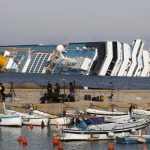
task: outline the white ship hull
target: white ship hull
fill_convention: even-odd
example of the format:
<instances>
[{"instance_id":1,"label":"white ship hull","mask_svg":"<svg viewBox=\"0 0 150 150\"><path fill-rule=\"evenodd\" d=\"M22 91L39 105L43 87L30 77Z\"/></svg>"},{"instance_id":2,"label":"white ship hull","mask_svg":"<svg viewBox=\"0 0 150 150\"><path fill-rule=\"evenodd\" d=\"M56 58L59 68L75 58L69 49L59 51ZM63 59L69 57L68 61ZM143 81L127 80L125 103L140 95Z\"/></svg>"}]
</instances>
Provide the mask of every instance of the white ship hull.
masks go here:
<instances>
[{"instance_id":1,"label":"white ship hull","mask_svg":"<svg viewBox=\"0 0 150 150\"><path fill-rule=\"evenodd\" d=\"M7 63L5 67L6 70L15 70L16 72L31 73L44 73L55 74L53 73L60 74L77 74L87 75L110 76L124 76L133 77L131 76L145 77L150 76L149 71L150 73L149 59L150 61L150 54L149 50L144 50L147 54L145 55L143 51L144 43L144 41L140 39L136 39L132 44L121 43L118 41L112 41L92 42L70 43L66 46L60 45L59 45L50 51L38 51L42 48L38 44L34 49L30 48L34 45L30 45L29 48L26 48L26 54L22 53L22 57L19 56L17 51L21 52L20 49L14 52L13 50L5 51L6 49L4 46L2 49L6 53L2 55L5 57L7 52ZM17 59L18 63L15 62L15 59ZM60 46L63 48L59 49Z\"/></svg>"},{"instance_id":2,"label":"white ship hull","mask_svg":"<svg viewBox=\"0 0 150 150\"><path fill-rule=\"evenodd\" d=\"M106 44L106 54L103 62L102 63L101 68L100 66L99 76L105 76L108 70L110 64L113 58L113 47L111 46L113 46L111 41L108 41Z\"/></svg>"},{"instance_id":3,"label":"white ship hull","mask_svg":"<svg viewBox=\"0 0 150 150\"><path fill-rule=\"evenodd\" d=\"M135 73L138 67L138 64L137 59L139 59L143 50L144 42L142 40L138 39L134 41L133 46L132 58L132 62L128 72L127 75L128 76L134 76Z\"/></svg>"},{"instance_id":4,"label":"white ship hull","mask_svg":"<svg viewBox=\"0 0 150 150\"><path fill-rule=\"evenodd\" d=\"M120 70L119 68L118 76L126 76L128 71L128 68L130 68L131 62L131 46L125 43L122 44L123 49L122 47L123 51L122 54L123 52L123 60Z\"/></svg>"}]
</instances>

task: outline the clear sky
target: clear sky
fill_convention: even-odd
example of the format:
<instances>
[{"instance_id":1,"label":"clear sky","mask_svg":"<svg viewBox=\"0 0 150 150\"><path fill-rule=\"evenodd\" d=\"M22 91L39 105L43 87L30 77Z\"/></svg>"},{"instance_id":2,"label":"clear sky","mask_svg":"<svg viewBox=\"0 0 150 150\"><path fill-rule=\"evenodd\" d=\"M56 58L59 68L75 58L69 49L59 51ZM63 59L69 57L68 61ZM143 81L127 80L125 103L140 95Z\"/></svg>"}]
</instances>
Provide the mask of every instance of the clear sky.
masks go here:
<instances>
[{"instance_id":1,"label":"clear sky","mask_svg":"<svg viewBox=\"0 0 150 150\"><path fill-rule=\"evenodd\" d=\"M150 0L0 0L0 45L21 44L33 44L37 43L50 44L64 44L69 42L90 41L118 40L122 42L126 42L130 44L134 39L141 38L146 42L144 48L150 48Z\"/></svg>"}]
</instances>

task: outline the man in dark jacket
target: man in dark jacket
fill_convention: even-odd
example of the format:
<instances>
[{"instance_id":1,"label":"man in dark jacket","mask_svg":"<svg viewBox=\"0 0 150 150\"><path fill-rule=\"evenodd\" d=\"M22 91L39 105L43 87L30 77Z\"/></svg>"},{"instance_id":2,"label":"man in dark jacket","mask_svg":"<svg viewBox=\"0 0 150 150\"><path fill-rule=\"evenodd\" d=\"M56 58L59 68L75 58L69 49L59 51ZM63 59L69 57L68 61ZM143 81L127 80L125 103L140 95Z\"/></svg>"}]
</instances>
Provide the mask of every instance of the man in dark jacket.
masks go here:
<instances>
[{"instance_id":1,"label":"man in dark jacket","mask_svg":"<svg viewBox=\"0 0 150 150\"><path fill-rule=\"evenodd\" d=\"M2 83L0 83L0 100L3 101L5 100L5 94L4 93L5 89Z\"/></svg>"},{"instance_id":2,"label":"man in dark jacket","mask_svg":"<svg viewBox=\"0 0 150 150\"><path fill-rule=\"evenodd\" d=\"M75 84L72 83L74 82L70 82L69 85L69 92L70 92L68 96L68 98L70 102L74 102L75 100Z\"/></svg>"},{"instance_id":3,"label":"man in dark jacket","mask_svg":"<svg viewBox=\"0 0 150 150\"><path fill-rule=\"evenodd\" d=\"M52 102L52 99L53 91L51 82L49 81L47 86L47 90L48 102Z\"/></svg>"}]
</instances>

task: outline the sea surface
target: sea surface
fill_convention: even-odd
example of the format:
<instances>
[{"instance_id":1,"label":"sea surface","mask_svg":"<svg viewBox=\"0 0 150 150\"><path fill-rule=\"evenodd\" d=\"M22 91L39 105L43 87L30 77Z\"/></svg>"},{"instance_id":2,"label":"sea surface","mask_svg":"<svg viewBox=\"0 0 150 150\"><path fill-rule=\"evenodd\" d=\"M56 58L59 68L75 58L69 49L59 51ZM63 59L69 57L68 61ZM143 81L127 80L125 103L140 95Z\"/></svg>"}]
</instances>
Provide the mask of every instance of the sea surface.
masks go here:
<instances>
[{"instance_id":1,"label":"sea surface","mask_svg":"<svg viewBox=\"0 0 150 150\"><path fill-rule=\"evenodd\" d=\"M23 73L16 73L12 72L10 73L0 73L0 82L20 84L27 83L34 83L40 85L48 85L46 84L50 81L54 86L55 82L57 82L62 86L67 85L71 82L74 82L76 86L77 85L84 86L92 88L107 89L126 90L150 90L150 78L148 77L126 77L100 76L93 76L75 75L69 75L53 74L49 74Z\"/></svg>"},{"instance_id":2,"label":"sea surface","mask_svg":"<svg viewBox=\"0 0 150 150\"><path fill-rule=\"evenodd\" d=\"M0 127L0 150L58 150L58 146L53 146L53 142L52 138L53 132L51 128L52 127L43 127L45 128L37 127L33 127L32 131L28 126L23 126L22 128L6 127ZM108 143L112 141L93 141L89 142L83 141L75 141L73 142L62 142L63 146L63 150L108 150ZM119 144L114 141L115 149L116 150L142 150L143 146L143 144ZM22 144L18 142L18 138L20 135L27 138L27 145L23 146ZM150 149L150 144L148 145L147 143L147 148Z\"/></svg>"}]
</instances>

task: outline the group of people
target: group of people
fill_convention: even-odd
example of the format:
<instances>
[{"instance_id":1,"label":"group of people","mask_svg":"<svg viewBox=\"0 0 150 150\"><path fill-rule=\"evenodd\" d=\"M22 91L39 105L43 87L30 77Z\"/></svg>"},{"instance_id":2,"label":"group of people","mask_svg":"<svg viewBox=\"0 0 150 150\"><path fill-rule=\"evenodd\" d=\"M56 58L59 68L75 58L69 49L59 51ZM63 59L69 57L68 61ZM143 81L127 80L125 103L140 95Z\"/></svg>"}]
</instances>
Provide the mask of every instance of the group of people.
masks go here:
<instances>
[{"instance_id":1,"label":"group of people","mask_svg":"<svg viewBox=\"0 0 150 150\"><path fill-rule=\"evenodd\" d=\"M53 92L53 90L51 82L49 80L47 87L47 91L48 95L51 95ZM56 94L60 94L60 85L56 82L55 81L54 93Z\"/></svg>"},{"instance_id":2,"label":"group of people","mask_svg":"<svg viewBox=\"0 0 150 150\"><path fill-rule=\"evenodd\" d=\"M42 104L43 103L51 103L68 101L72 102L75 101L75 84L72 82L69 83L69 92L68 96L65 92L66 85L64 85L64 91L62 94L60 91L60 87L59 83L55 82L55 83L54 87L50 81L49 81L47 85L47 93L44 93L44 97L43 95L40 99Z\"/></svg>"}]
</instances>

